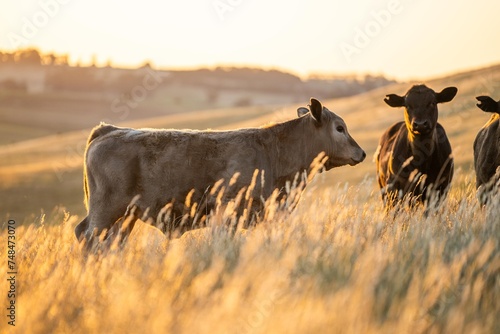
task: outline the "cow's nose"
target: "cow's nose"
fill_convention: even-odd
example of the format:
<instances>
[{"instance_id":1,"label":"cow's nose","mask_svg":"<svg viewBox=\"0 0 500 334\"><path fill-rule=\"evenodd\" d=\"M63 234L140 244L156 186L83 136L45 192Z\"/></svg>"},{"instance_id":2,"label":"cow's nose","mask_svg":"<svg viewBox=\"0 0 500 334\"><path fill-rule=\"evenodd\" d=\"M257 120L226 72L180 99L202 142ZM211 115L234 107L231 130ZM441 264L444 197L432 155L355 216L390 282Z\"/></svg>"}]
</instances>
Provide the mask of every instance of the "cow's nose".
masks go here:
<instances>
[{"instance_id":1,"label":"cow's nose","mask_svg":"<svg viewBox=\"0 0 500 334\"><path fill-rule=\"evenodd\" d=\"M426 131L430 129L430 124L428 120L424 120L422 121L414 121L413 124L413 129L416 131Z\"/></svg>"},{"instance_id":2,"label":"cow's nose","mask_svg":"<svg viewBox=\"0 0 500 334\"><path fill-rule=\"evenodd\" d=\"M364 150L362 150L361 156L355 159L353 159L356 163L360 163L360 162L364 161L365 157L366 159L366 154Z\"/></svg>"},{"instance_id":3,"label":"cow's nose","mask_svg":"<svg viewBox=\"0 0 500 334\"><path fill-rule=\"evenodd\" d=\"M364 161L364 160L366 157L366 153L363 149L362 156L362 157L360 161Z\"/></svg>"}]
</instances>

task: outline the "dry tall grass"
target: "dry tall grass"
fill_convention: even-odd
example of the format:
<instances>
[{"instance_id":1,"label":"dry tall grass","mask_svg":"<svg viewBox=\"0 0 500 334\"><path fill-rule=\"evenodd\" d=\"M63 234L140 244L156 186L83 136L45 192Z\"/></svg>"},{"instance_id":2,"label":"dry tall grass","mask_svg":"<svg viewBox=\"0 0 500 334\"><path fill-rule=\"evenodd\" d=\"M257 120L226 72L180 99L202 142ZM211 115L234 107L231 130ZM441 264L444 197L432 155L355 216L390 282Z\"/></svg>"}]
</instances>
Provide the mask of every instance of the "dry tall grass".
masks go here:
<instances>
[{"instance_id":1,"label":"dry tall grass","mask_svg":"<svg viewBox=\"0 0 500 334\"><path fill-rule=\"evenodd\" d=\"M154 228L139 224L123 249L113 251L105 257L83 259L72 232L79 218L58 211L39 223L17 227L18 292L16 329L22 333L331 333L500 333L500 205L480 209L475 196L473 177L460 172L443 209L426 217L421 210L399 213L395 217L384 213L379 194L370 180L354 186L339 186L308 191L297 209L290 214L277 214L272 219L233 237L223 228L217 225L185 235L180 239L169 241ZM0 245L6 245L7 231L0 234Z\"/></svg>"}]
</instances>

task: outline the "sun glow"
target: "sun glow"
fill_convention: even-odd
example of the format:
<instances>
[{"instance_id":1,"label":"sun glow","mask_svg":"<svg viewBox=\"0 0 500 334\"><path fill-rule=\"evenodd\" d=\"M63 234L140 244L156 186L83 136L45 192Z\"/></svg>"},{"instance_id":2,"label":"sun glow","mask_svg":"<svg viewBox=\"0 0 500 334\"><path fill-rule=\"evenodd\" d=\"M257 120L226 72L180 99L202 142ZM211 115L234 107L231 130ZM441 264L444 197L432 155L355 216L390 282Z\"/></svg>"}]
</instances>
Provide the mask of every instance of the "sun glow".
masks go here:
<instances>
[{"instance_id":1,"label":"sun glow","mask_svg":"<svg viewBox=\"0 0 500 334\"><path fill-rule=\"evenodd\" d=\"M189 2L156 2L151 0L138 3L110 1L31 0L22 4L12 3L2 5L0 25L0 48L10 50L20 47L34 46L46 51L69 53L71 62L105 64L111 61L115 65L130 67L137 66L148 60L159 66L168 68L210 66L222 64L244 65L283 68L302 75L310 73L350 73L361 72L380 73L399 78L434 76L462 69L497 63L500 46L494 42L499 23L495 16L500 9L500 2L481 0L472 3L464 0L435 2L429 1L390 0L343 2L280 0L269 2L263 0L239 1L220 0Z\"/></svg>"}]
</instances>

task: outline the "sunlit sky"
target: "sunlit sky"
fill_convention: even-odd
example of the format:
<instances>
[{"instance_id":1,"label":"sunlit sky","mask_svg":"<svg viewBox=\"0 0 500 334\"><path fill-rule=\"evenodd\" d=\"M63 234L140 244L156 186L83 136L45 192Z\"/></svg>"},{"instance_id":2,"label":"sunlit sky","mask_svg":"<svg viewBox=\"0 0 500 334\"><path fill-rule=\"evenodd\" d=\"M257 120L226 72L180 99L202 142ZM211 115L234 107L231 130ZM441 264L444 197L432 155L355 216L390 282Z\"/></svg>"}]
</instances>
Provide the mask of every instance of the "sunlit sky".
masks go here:
<instances>
[{"instance_id":1,"label":"sunlit sky","mask_svg":"<svg viewBox=\"0 0 500 334\"><path fill-rule=\"evenodd\" d=\"M385 75L402 80L434 77L458 71L500 63L500 0L355 0L351 1L303 0L144 0L140 1L96 0L0 0L0 49L12 51L18 47L37 47L43 52L69 53L71 63L89 64L94 57L99 65L105 65L110 59L114 66L136 67L149 60L156 68L188 68L223 65L277 68L305 76L311 73L324 74L368 73Z\"/></svg>"}]
</instances>

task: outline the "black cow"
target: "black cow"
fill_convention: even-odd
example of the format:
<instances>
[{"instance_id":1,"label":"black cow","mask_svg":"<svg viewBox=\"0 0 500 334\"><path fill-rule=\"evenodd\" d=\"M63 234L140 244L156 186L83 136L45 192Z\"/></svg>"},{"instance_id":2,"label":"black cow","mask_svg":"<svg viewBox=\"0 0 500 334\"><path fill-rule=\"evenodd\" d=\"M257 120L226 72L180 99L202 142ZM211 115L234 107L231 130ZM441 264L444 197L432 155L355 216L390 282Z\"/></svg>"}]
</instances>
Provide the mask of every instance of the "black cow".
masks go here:
<instances>
[{"instance_id":1,"label":"black cow","mask_svg":"<svg viewBox=\"0 0 500 334\"><path fill-rule=\"evenodd\" d=\"M438 122L438 109L437 104L451 101L457 93L457 88L449 87L438 93L424 85L415 85L403 97L393 94L387 95L384 100L390 107L405 107L404 117L405 121L394 124L382 135L375 157L379 184L384 202L388 208L400 201L407 196L411 199L410 203L427 203L430 195L437 195L436 200L442 199L446 194L453 176L454 167L451 147L444 129Z\"/></svg>"},{"instance_id":2,"label":"black cow","mask_svg":"<svg viewBox=\"0 0 500 334\"><path fill-rule=\"evenodd\" d=\"M500 102L494 101L491 97L485 96L479 96L475 98L480 102L476 105L484 111L493 113L490 119L478 133L474 142L474 164L476 175L476 187L478 190L478 198L482 204L486 204L489 199L493 197L492 190L495 189L498 193L498 187L494 187L500 180L500 126Z\"/></svg>"}]
</instances>

